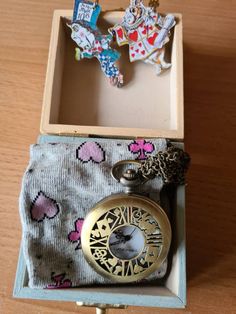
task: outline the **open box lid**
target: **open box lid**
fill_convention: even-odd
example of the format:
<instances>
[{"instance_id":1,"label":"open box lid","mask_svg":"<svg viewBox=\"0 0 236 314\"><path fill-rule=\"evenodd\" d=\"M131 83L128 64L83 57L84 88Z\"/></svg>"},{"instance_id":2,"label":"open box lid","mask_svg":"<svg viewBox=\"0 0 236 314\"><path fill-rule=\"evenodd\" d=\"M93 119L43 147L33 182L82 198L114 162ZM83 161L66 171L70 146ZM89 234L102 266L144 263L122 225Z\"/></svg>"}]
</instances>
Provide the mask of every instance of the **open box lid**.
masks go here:
<instances>
[{"instance_id":1,"label":"open box lid","mask_svg":"<svg viewBox=\"0 0 236 314\"><path fill-rule=\"evenodd\" d=\"M120 62L120 68L124 74L125 86L120 89L110 86L102 72L98 61L94 59L77 62L74 58L76 45L70 37L70 29L65 24L71 20L72 10L57 10L54 14L44 96L40 132L46 134L115 137L144 138L162 137L177 140L184 139L184 129L183 80L182 15L176 14L177 23L171 36L172 39L169 46L170 56L172 67L158 77L153 67L142 62L130 63L128 55L128 47L118 48L122 55ZM108 27L121 21L123 14L122 10L102 13L99 26L105 33Z\"/></svg>"}]
</instances>

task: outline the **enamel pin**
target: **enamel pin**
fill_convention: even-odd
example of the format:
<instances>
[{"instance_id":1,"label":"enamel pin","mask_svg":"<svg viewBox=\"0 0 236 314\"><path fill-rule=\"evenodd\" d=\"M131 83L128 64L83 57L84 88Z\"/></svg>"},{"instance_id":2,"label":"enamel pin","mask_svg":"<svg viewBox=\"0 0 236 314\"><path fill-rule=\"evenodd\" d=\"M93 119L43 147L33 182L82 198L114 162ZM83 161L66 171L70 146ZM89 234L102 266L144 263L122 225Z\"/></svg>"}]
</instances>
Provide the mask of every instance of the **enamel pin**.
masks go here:
<instances>
[{"instance_id":1,"label":"enamel pin","mask_svg":"<svg viewBox=\"0 0 236 314\"><path fill-rule=\"evenodd\" d=\"M158 75L165 69L167 69L172 65L164 61L165 53L165 46L169 39L171 29L176 23L173 15L169 14L164 17L157 12L154 7L145 7L142 0L131 0L128 8L126 10L122 22L109 29L109 32L114 35L119 46L127 44L129 45L129 53L130 61L133 62L139 60L143 61L154 66Z\"/></svg>"},{"instance_id":2,"label":"enamel pin","mask_svg":"<svg viewBox=\"0 0 236 314\"><path fill-rule=\"evenodd\" d=\"M123 77L115 63L120 57L120 53L110 47L110 44L113 38L111 34L103 35L97 26L97 21L101 11L101 7L98 3L98 1L93 2L85 0L75 0L74 11L72 22L69 26L72 30L71 37L76 43L79 46L75 49L76 51L75 57L77 61L86 58L97 58L100 63L101 68L105 75L113 86L121 87L123 84Z\"/></svg>"}]
</instances>

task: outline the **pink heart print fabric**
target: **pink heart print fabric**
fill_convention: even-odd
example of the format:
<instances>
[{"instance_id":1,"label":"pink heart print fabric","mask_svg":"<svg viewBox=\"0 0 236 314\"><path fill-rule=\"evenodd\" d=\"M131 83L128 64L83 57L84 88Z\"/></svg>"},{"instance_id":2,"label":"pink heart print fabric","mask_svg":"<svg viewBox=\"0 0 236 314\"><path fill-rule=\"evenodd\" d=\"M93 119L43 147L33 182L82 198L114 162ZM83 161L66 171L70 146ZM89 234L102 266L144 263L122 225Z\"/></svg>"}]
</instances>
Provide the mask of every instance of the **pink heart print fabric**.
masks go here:
<instances>
[{"instance_id":1,"label":"pink heart print fabric","mask_svg":"<svg viewBox=\"0 0 236 314\"><path fill-rule=\"evenodd\" d=\"M42 191L40 191L32 203L31 210L31 215L32 219L39 222L44 220L45 218L52 219L58 214L59 210L59 208L55 200L51 199L45 195Z\"/></svg>"},{"instance_id":2,"label":"pink heart print fabric","mask_svg":"<svg viewBox=\"0 0 236 314\"><path fill-rule=\"evenodd\" d=\"M85 217L94 205L102 199L112 194L122 192L123 188L111 177L110 172L113 165L120 160L129 159L143 160L149 156L161 150L165 150L167 145L166 140L162 139L149 140L145 139L133 140L82 139L78 138L70 139L61 137L53 138L53 142L32 145L30 151L30 161L23 178L22 188L20 196L20 210L23 232L23 249L29 277L29 287L37 289L60 289L91 285L99 285L112 284L112 282L97 274L85 260L81 247L81 233ZM147 183L143 188L146 194L155 201L159 202L159 192L162 187L162 181L157 178ZM167 266L166 261L158 271L151 275L146 281L157 280L165 275ZM69 139L73 143L68 143Z\"/></svg>"},{"instance_id":3,"label":"pink heart print fabric","mask_svg":"<svg viewBox=\"0 0 236 314\"><path fill-rule=\"evenodd\" d=\"M102 147L98 143L94 142L84 142L84 143L80 145L80 146L77 150L77 157L80 161L84 163L89 163L87 162L91 161L95 163L100 163L104 161L105 161L105 152Z\"/></svg>"}]
</instances>

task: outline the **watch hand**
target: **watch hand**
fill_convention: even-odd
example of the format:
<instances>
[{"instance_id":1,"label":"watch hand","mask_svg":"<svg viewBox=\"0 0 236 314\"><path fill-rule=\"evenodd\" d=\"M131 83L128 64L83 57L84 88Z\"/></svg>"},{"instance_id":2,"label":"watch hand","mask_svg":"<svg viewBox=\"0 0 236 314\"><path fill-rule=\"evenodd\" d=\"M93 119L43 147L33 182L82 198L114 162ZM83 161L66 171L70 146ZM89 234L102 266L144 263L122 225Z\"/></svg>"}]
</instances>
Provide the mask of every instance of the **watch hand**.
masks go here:
<instances>
[{"instance_id":1,"label":"watch hand","mask_svg":"<svg viewBox=\"0 0 236 314\"><path fill-rule=\"evenodd\" d=\"M132 239L132 235L135 231L136 229L135 227L132 232L130 233L132 234L127 235L124 236L124 241L126 242Z\"/></svg>"},{"instance_id":2,"label":"watch hand","mask_svg":"<svg viewBox=\"0 0 236 314\"><path fill-rule=\"evenodd\" d=\"M118 239L121 241L114 242L115 244L124 243L132 239L132 236L136 229L135 227L132 232L130 232L132 233L128 235L124 235L123 232L119 231L116 232L116 239Z\"/></svg>"},{"instance_id":3,"label":"watch hand","mask_svg":"<svg viewBox=\"0 0 236 314\"><path fill-rule=\"evenodd\" d=\"M136 229L135 227L130 235L131 237L132 235L136 230Z\"/></svg>"},{"instance_id":4,"label":"watch hand","mask_svg":"<svg viewBox=\"0 0 236 314\"><path fill-rule=\"evenodd\" d=\"M119 244L123 243L123 240L120 240L116 241L112 243L110 243L110 246Z\"/></svg>"},{"instance_id":5,"label":"watch hand","mask_svg":"<svg viewBox=\"0 0 236 314\"><path fill-rule=\"evenodd\" d=\"M120 239L110 244L110 245L114 245L118 244L125 243L131 239L131 235L122 235L124 236L120 237Z\"/></svg>"},{"instance_id":6,"label":"watch hand","mask_svg":"<svg viewBox=\"0 0 236 314\"><path fill-rule=\"evenodd\" d=\"M118 239L123 239L125 237L123 233L120 231L116 232L115 232L117 240Z\"/></svg>"}]
</instances>

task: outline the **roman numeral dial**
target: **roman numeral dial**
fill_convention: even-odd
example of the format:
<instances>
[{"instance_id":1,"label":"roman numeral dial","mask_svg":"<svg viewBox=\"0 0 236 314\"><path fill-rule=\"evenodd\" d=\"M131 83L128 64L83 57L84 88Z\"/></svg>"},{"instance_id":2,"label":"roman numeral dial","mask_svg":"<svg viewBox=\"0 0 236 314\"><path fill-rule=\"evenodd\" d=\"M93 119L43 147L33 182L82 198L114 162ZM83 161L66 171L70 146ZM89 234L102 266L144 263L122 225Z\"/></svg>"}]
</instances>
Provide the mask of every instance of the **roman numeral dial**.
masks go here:
<instances>
[{"instance_id":1,"label":"roman numeral dial","mask_svg":"<svg viewBox=\"0 0 236 314\"><path fill-rule=\"evenodd\" d=\"M87 261L94 269L99 274L108 278L112 281L119 282L131 282L140 280L146 278L153 272L158 269L167 257L171 240L171 228L168 218L162 208L156 203L145 197L137 195L118 194L110 196L97 204L88 215L85 220L82 231L81 241L84 254Z\"/></svg>"}]
</instances>

